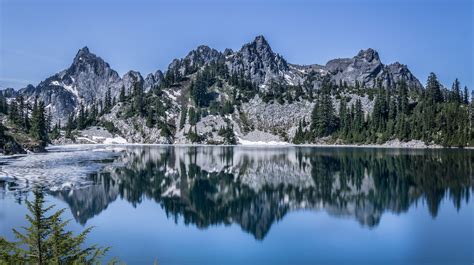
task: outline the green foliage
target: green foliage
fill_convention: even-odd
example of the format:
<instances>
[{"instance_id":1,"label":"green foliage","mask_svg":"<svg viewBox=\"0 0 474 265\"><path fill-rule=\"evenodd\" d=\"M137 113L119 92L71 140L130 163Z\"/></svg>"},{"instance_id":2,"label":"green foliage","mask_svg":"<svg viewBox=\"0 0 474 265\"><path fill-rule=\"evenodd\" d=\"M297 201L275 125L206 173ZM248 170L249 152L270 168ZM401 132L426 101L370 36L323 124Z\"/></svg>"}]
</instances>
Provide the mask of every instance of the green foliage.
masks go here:
<instances>
[{"instance_id":1,"label":"green foliage","mask_svg":"<svg viewBox=\"0 0 474 265\"><path fill-rule=\"evenodd\" d=\"M120 102L124 102L126 99L126 94L124 85L122 85L120 90L119 99Z\"/></svg>"},{"instance_id":2,"label":"green foliage","mask_svg":"<svg viewBox=\"0 0 474 265\"><path fill-rule=\"evenodd\" d=\"M198 72L194 81L191 85L190 90L190 94L192 99L198 107L204 107L208 106L211 100L211 96L208 91L208 88L212 86L216 82L216 78L211 71L210 67L205 67L202 72Z\"/></svg>"},{"instance_id":3,"label":"green foliage","mask_svg":"<svg viewBox=\"0 0 474 265\"><path fill-rule=\"evenodd\" d=\"M150 128L152 128L154 125L154 118L153 120L154 113L153 109L149 109L147 113L146 122L146 126Z\"/></svg>"},{"instance_id":4,"label":"green foliage","mask_svg":"<svg viewBox=\"0 0 474 265\"><path fill-rule=\"evenodd\" d=\"M338 122L333 105L331 96L332 86L328 79L325 79L322 84L321 92L319 96L316 100L316 102L312 112L311 119L311 129L315 137L322 137L327 136L331 134L337 130L338 126Z\"/></svg>"},{"instance_id":5,"label":"green foliage","mask_svg":"<svg viewBox=\"0 0 474 265\"><path fill-rule=\"evenodd\" d=\"M73 139L72 131L75 127L74 114L71 113L68 117L68 119L65 130L65 137L71 139Z\"/></svg>"},{"instance_id":6,"label":"green foliage","mask_svg":"<svg viewBox=\"0 0 474 265\"><path fill-rule=\"evenodd\" d=\"M234 133L233 126L229 124L227 124L226 127L221 127L218 132L218 135L224 138L224 143L227 144L233 145L237 144L237 140Z\"/></svg>"},{"instance_id":7,"label":"green foliage","mask_svg":"<svg viewBox=\"0 0 474 265\"><path fill-rule=\"evenodd\" d=\"M35 100L32 113L31 122L30 134L32 138L39 142L42 147L46 146L49 141L48 136L47 125L46 127L45 107L44 102L40 101L39 103Z\"/></svg>"},{"instance_id":8,"label":"green foliage","mask_svg":"<svg viewBox=\"0 0 474 265\"><path fill-rule=\"evenodd\" d=\"M205 138L201 135L197 133L197 129L195 125L194 128L194 130L192 129L193 127L190 127L186 136L192 143L199 143L203 141L204 139Z\"/></svg>"},{"instance_id":9,"label":"green foliage","mask_svg":"<svg viewBox=\"0 0 474 265\"><path fill-rule=\"evenodd\" d=\"M189 114L189 124L193 126L199 121L200 117L199 110L197 113L193 107L190 107L188 112Z\"/></svg>"},{"instance_id":10,"label":"green foliage","mask_svg":"<svg viewBox=\"0 0 474 265\"><path fill-rule=\"evenodd\" d=\"M26 203L29 213L26 218L30 225L27 227L23 227L23 233L15 229L12 230L19 242L9 242L5 239L0 237L0 262L10 264L96 264L100 264L103 256L109 249L94 245L86 248L82 247L91 229L90 227L75 237L72 232L64 230L69 221L63 221L62 216L64 209L58 211L49 216L46 215L55 205L44 207L45 202L42 191L34 191L35 199L33 202L27 201Z\"/></svg>"},{"instance_id":11,"label":"green foliage","mask_svg":"<svg viewBox=\"0 0 474 265\"><path fill-rule=\"evenodd\" d=\"M423 91L418 91L407 87L405 80L401 80L393 89L377 89L373 112L365 118L360 100L356 101L355 105L347 107L344 100L340 101L339 118L340 123L337 132L337 137L348 143L382 143L388 140L397 138L403 141L413 139L422 140L428 143L440 144L446 146L473 146L473 136L470 116L472 112L463 98L459 81L455 80L451 90L445 90L442 94L440 85L435 74L430 74L427 84L427 88ZM412 97L419 100L415 103L409 104L409 96L412 91ZM316 104L315 111L321 105ZM319 117L313 111L313 116ZM311 124L314 130L315 125Z\"/></svg>"},{"instance_id":12,"label":"green foliage","mask_svg":"<svg viewBox=\"0 0 474 265\"><path fill-rule=\"evenodd\" d=\"M104 108L103 112L106 113L110 112L111 109L113 105L112 104L111 90L110 87L108 87L105 95L104 104Z\"/></svg>"},{"instance_id":13,"label":"green foliage","mask_svg":"<svg viewBox=\"0 0 474 265\"><path fill-rule=\"evenodd\" d=\"M180 121L179 128L182 129L183 129L186 122L186 118L188 110L186 107L182 107L181 110Z\"/></svg>"},{"instance_id":14,"label":"green foliage","mask_svg":"<svg viewBox=\"0 0 474 265\"><path fill-rule=\"evenodd\" d=\"M52 140L58 139L60 136L60 123L57 123L53 128L49 134L49 139Z\"/></svg>"},{"instance_id":15,"label":"green foliage","mask_svg":"<svg viewBox=\"0 0 474 265\"><path fill-rule=\"evenodd\" d=\"M116 127L115 126L113 122L107 121L101 121L101 123L100 124L109 132L113 134L119 134L120 132L120 130Z\"/></svg>"}]
</instances>

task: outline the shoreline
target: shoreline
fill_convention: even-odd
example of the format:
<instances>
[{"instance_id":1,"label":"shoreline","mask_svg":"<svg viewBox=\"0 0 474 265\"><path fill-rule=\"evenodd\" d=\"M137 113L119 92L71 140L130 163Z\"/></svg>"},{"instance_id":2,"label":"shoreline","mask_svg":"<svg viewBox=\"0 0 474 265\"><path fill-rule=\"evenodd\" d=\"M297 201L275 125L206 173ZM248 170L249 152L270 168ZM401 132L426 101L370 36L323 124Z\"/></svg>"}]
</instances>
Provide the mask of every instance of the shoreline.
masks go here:
<instances>
[{"instance_id":1,"label":"shoreline","mask_svg":"<svg viewBox=\"0 0 474 265\"><path fill-rule=\"evenodd\" d=\"M47 149L58 147L68 147L91 146L112 146L116 147L125 146L123 147L132 146L165 146L188 147L233 147L256 148L277 148L300 147L327 148L366 148L389 149L457 149L461 149L474 150L474 147L445 147L436 145L420 146L389 145L381 144L293 144L289 143L283 144L255 144L247 145L249 144L225 145L199 144L162 144L140 143L107 144L101 143L92 143L90 144L68 144L52 145L48 145Z\"/></svg>"}]
</instances>

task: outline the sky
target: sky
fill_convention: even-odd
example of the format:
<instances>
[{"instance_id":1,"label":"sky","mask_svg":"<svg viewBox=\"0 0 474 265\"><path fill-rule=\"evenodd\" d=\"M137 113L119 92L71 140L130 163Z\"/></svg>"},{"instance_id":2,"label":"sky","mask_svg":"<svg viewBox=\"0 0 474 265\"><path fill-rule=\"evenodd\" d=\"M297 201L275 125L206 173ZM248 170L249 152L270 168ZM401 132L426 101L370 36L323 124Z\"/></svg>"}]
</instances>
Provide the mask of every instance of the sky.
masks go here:
<instances>
[{"instance_id":1,"label":"sky","mask_svg":"<svg viewBox=\"0 0 474 265\"><path fill-rule=\"evenodd\" d=\"M189 51L203 44L222 51L226 48L237 50L244 44L253 40L258 35L264 35L274 51L282 55L288 62L298 64L325 64L329 59L352 57L361 49L374 48L379 52L382 62L388 64L398 61L404 64L425 84L429 73L434 71L445 86L450 87L455 78L459 78L462 84L474 89L473 14L473 0L305 0L201 0L129 0L0 0L0 87L22 88L30 83L35 85L53 74L69 67L78 49L87 45L90 51L100 56L122 75L129 70L138 70L144 76L159 69L165 70L172 59L184 57Z\"/></svg>"}]
</instances>

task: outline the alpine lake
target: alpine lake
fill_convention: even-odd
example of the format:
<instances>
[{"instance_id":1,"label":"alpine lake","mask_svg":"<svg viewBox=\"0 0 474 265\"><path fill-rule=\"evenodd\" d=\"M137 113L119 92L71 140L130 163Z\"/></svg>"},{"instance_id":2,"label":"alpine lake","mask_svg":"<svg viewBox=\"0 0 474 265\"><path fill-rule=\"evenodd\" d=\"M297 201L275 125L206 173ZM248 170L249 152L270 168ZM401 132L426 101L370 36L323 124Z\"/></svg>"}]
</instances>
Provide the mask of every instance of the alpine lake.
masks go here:
<instances>
[{"instance_id":1,"label":"alpine lake","mask_svg":"<svg viewBox=\"0 0 474 265\"><path fill-rule=\"evenodd\" d=\"M72 220L67 227L76 234L90 226L94 227L86 243L112 247L106 258L116 257L127 264L215 264L472 264L474 260L474 151L459 149L401 149L285 146L279 147L211 146L131 146L79 145L51 147L48 153L0 157L0 235L10 240L15 240L12 229L26 225L25 215L27 211L25 201L33 199L32 190L38 186L45 190L47 205L55 204L55 209L66 208L65 217Z\"/></svg>"}]
</instances>

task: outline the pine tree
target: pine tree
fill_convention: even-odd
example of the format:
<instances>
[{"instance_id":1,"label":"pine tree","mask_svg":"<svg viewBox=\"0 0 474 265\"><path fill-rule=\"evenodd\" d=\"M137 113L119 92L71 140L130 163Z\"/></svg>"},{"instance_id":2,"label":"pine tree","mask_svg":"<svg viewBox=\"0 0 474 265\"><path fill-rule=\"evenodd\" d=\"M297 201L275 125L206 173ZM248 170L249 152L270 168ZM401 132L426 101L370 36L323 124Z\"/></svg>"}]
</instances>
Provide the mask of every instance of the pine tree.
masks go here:
<instances>
[{"instance_id":1,"label":"pine tree","mask_svg":"<svg viewBox=\"0 0 474 265\"><path fill-rule=\"evenodd\" d=\"M296 131L293 139L293 143L296 144L301 144L305 142L305 138L303 130L303 126L301 121L299 121L298 127L297 131Z\"/></svg>"},{"instance_id":2,"label":"pine tree","mask_svg":"<svg viewBox=\"0 0 474 265\"><path fill-rule=\"evenodd\" d=\"M397 86L398 90L398 112L400 112L407 115L409 114L409 110L408 91L408 87L406 82L405 79L401 79L398 84Z\"/></svg>"},{"instance_id":3,"label":"pine tree","mask_svg":"<svg viewBox=\"0 0 474 265\"><path fill-rule=\"evenodd\" d=\"M31 226L25 228L25 234L20 233L17 229L13 229L14 234L19 240L19 245L25 245L27 249L19 249L22 255L26 257L26 262L30 263L45 264L48 258L47 256L47 246L45 242L49 232L50 219L44 215L46 212L52 209L52 206L44 208L44 198L42 193L38 191L34 191L35 198L34 202L26 201L27 208L30 213L26 217Z\"/></svg>"},{"instance_id":4,"label":"pine tree","mask_svg":"<svg viewBox=\"0 0 474 265\"><path fill-rule=\"evenodd\" d=\"M106 113L110 111L112 107L112 104L111 91L110 87L108 87L105 95L104 106L104 112L106 112Z\"/></svg>"},{"instance_id":5,"label":"pine tree","mask_svg":"<svg viewBox=\"0 0 474 265\"><path fill-rule=\"evenodd\" d=\"M186 106L181 108L180 123L179 128L182 129L183 129L186 122L187 110Z\"/></svg>"},{"instance_id":6,"label":"pine tree","mask_svg":"<svg viewBox=\"0 0 474 265\"><path fill-rule=\"evenodd\" d=\"M337 130L337 122L331 96L331 84L329 80L325 79L322 84L321 94L317 100L315 107L312 114L312 121L315 123L312 126L314 130L314 136L319 137L327 136Z\"/></svg>"},{"instance_id":7,"label":"pine tree","mask_svg":"<svg viewBox=\"0 0 474 265\"><path fill-rule=\"evenodd\" d=\"M456 78L454 82L453 82L450 99L451 102L461 103L463 100L463 94L460 87L460 83L458 79Z\"/></svg>"},{"instance_id":8,"label":"pine tree","mask_svg":"<svg viewBox=\"0 0 474 265\"><path fill-rule=\"evenodd\" d=\"M153 119L154 113L152 109L150 109L147 113L146 126L150 128L152 128L154 125L154 121Z\"/></svg>"},{"instance_id":9,"label":"pine tree","mask_svg":"<svg viewBox=\"0 0 474 265\"><path fill-rule=\"evenodd\" d=\"M82 103L81 102L79 109L79 113L77 119L77 129L80 130L85 129L86 125L86 117L84 107Z\"/></svg>"},{"instance_id":10,"label":"pine tree","mask_svg":"<svg viewBox=\"0 0 474 265\"><path fill-rule=\"evenodd\" d=\"M68 120L66 126L65 137L71 139L73 139L72 131L75 127L74 122L74 117L72 113L68 116Z\"/></svg>"},{"instance_id":11,"label":"pine tree","mask_svg":"<svg viewBox=\"0 0 474 265\"><path fill-rule=\"evenodd\" d=\"M26 201L27 208L29 212L26 217L30 227L23 227L24 234L14 228L13 231L19 242L9 242L0 237L0 258L8 263L21 264L99 264L102 258L109 248L105 248L94 246L82 248L87 236L90 232L92 228L88 228L77 236L74 236L73 233L65 230L68 221L63 221L61 217L65 209L60 210L47 217L47 213L53 209L54 205L46 207L43 193L36 189L33 193L36 199L32 202Z\"/></svg>"},{"instance_id":12,"label":"pine tree","mask_svg":"<svg viewBox=\"0 0 474 265\"><path fill-rule=\"evenodd\" d=\"M35 99L32 113L30 133L33 139L37 140L40 144L40 145L44 147L49 142L48 138L46 122L44 102L41 101L38 103L37 99Z\"/></svg>"},{"instance_id":13,"label":"pine tree","mask_svg":"<svg viewBox=\"0 0 474 265\"><path fill-rule=\"evenodd\" d=\"M138 116L143 116L144 112L144 100L143 89L141 85L138 82L134 84L134 99L133 104L134 110L140 115Z\"/></svg>"},{"instance_id":14,"label":"pine tree","mask_svg":"<svg viewBox=\"0 0 474 265\"><path fill-rule=\"evenodd\" d=\"M434 73L430 73L429 77L428 78L426 89L426 94L427 98L431 104L438 103L443 101L443 97L441 91L441 86L438 80L436 75Z\"/></svg>"},{"instance_id":15,"label":"pine tree","mask_svg":"<svg viewBox=\"0 0 474 265\"><path fill-rule=\"evenodd\" d=\"M464 104L469 104L469 95L467 86L465 86L464 89L464 95L463 100ZM472 102L472 97L471 100Z\"/></svg>"},{"instance_id":16,"label":"pine tree","mask_svg":"<svg viewBox=\"0 0 474 265\"><path fill-rule=\"evenodd\" d=\"M120 90L119 100L120 102L124 102L126 98L125 89L125 88L123 84Z\"/></svg>"}]
</instances>

